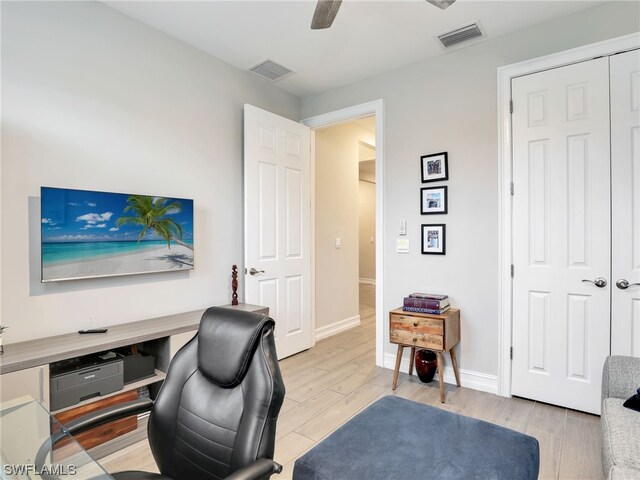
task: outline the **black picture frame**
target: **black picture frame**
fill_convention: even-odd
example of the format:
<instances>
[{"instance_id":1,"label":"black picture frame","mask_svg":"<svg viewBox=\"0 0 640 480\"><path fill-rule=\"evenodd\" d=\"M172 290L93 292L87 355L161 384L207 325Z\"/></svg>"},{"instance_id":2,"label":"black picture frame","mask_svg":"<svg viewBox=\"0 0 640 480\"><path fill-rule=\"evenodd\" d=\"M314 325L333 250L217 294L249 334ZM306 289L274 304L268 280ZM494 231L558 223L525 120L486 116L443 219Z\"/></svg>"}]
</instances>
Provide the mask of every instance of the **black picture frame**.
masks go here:
<instances>
[{"instance_id":1,"label":"black picture frame","mask_svg":"<svg viewBox=\"0 0 640 480\"><path fill-rule=\"evenodd\" d=\"M449 180L448 167L448 152L441 152L433 154L421 156L421 183Z\"/></svg>"},{"instance_id":2,"label":"black picture frame","mask_svg":"<svg viewBox=\"0 0 640 480\"><path fill-rule=\"evenodd\" d=\"M421 224L421 253L423 254L446 255L446 224ZM434 241L434 235L435 237L435 244Z\"/></svg>"},{"instance_id":3,"label":"black picture frame","mask_svg":"<svg viewBox=\"0 0 640 480\"><path fill-rule=\"evenodd\" d=\"M424 187L420 189L420 211L421 215L446 214L448 213L448 186L439 186L437 187ZM438 203L438 205L434 205L434 203Z\"/></svg>"}]
</instances>

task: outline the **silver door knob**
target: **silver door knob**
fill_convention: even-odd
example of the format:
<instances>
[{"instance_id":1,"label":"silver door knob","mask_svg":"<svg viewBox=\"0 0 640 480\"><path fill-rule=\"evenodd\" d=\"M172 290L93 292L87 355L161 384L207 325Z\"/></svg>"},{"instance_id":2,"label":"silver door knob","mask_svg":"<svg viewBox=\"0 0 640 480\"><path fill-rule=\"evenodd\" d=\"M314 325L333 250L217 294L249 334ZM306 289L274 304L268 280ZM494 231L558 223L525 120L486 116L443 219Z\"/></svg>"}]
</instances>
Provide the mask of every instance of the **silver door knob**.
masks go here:
<instances>
[{"instance_id":1,"label":"silver door knob","mask_svg":"<svg viewBox=\"0 0 640 480\"><path fill-rule=\"evenodd\" d=\"M265 273L265 271L263 270L256 270L256 269L252 267L249 271L249 274L253 276L261 273Z\"/></svg>"},{"instance_id":2,"label":"silver door knob","mask_svg":"<svg viewBox=\"0 0 640 480\"><path fill-rule=\"evenodd\" d=\"M607 281L603 278L598 276L595 280L583 279L582 282L588 282L593 284L597 287L599 288L603 288L607 285Z\"/></svg>"},{"instance_id":3,"label":"silver door knob","mask_svg":"<svg viewBox=\"0 0 640 480\"><path fill-rule=\"evenodd\" d=\"M640 284L640 283L631 283L631 284L625 279L621 279L616 282L616 286L620 289L625 290L631 286L639 286Z\"/></svg>"}]
</instances>

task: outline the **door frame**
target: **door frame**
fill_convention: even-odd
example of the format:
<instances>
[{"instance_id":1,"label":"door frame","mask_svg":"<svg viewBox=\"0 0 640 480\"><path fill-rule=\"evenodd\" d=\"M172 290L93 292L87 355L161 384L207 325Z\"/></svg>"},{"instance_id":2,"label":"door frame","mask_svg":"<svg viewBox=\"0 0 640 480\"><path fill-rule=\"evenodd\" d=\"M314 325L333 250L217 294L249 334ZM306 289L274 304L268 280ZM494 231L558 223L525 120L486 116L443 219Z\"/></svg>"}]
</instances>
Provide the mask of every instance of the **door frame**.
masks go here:
<instances>
[{"instance_id":1,"label":"door frame","mask_svg":"<svg viewBox=\"0 0 640 480\"><path fill-rule=\"evenodd\" d=\"M512 372L511 357L512 335L512 314L513 310L511 269L513 245L512 240L512 199L511 188L513 176L512 165L511 81L514 78L589 60L601 56L606 56L621 52L640 48L640 32L599 42L498 68L497 72L498 82L498 156L499 248L499 287L498 390L500 396L511 397L511 384Z\"/></svg>"},{"instance_id":2,"label":"door frame","mask_svg":"<svg viewBox=\"0 0 640 480\"><path fill-rule=\"evenodd\" d=\"M332 125L368 116L375 115L375 122L376 160L375 215L376 223L375 227L376 277L375 295L376 307L376 324L375 357L377 366L383 366L384 352L384 323L383 314L385 310L384 303L384 214L383 210L384 180L384 105L382 98L373 101L310 117L302 120L301 123L313 129ZM315 345L315 315L316 311L315 284L316 263L315 252L315 136L312 129L311 142L312 146L311 167L311 280L311 305L312 345Z\"/></svg>"}]
</instances>

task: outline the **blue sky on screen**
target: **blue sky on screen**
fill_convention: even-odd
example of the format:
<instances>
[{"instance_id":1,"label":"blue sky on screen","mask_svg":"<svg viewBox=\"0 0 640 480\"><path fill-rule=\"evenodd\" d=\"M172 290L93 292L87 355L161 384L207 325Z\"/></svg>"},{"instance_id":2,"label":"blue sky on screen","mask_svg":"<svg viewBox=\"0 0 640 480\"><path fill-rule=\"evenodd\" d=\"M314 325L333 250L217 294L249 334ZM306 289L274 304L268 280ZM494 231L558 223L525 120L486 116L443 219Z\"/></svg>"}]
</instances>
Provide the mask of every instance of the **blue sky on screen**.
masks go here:
<instances>
[{"instance_id":1,"label":"blue sky on screen","mask_svg":"<svg viewBox=\"0 0 640 480\"><path fill-rule=\"evenodd\" d=\"M108 241L136 241L142 226L132 225L115 226L118 217L134 215L133 211L124 213L130 194L99 192L42 187L41 192L41 229L43 242L85 242ZM168 217L183 227L183 240L191 243L193 239L193 200L162 197L168 199L168 203L174 200L180 202L180 211L169 212ZM143 240L161 240L155 233L148 233Z\"/></svg>"}]
</instances>

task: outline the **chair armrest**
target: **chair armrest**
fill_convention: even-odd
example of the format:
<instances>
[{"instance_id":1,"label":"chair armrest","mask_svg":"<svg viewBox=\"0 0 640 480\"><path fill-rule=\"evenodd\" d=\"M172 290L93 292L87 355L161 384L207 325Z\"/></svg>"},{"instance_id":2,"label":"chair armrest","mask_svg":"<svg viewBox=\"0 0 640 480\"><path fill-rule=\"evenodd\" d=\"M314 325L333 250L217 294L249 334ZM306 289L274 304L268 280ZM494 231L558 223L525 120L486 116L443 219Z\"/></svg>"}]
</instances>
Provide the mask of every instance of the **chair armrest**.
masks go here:
<instances>
[{"instance_id":1,"label":"chair armrest","mask_svg":"<svg viewBox=\"0 0 640 480\"><path fill-rule=\"evenodd\" d=\"M152 399L139 399L133 401L113 406L91 413L73 420L63 425L63 427L69 434L74 435L93 428L110 422L119 419L145 412L150 411L154 403Z\"/></svg>"},{"instance_id":2,"label":"chair armrest","mask_svg":"<svg viewBox=\"0 0 640 480\"><path fill-rule=\"evenodd\" d=\"M625 399L633 395L638 387L640 387L640 358L636 357L620 356L609 356L606 360L603 370L602 387L602 401L607 398L613 397Z\"/></svg>"},{"instance_id":3,"label":"chair armrest","mask_svg":"<svg viewBox=\"0 0 640 480\"><path fill-rule=\"evenodd\" d=\"M151 399L139 399L94 412L78 418L68 423L63 425L63 429L52 434L40 447L36 455L34 462L38 471L40 471L54 445L68 434L74 435L109 422L147 411L151 410L154 403Z\"/></svg>"},{"instance_id":4,"label":"chair armrest","mask_svg":"<svg viewBox=\"0 0 640 480\"><path fill-rule=\"evenodd\" d=\"M264 458L260 458L251 464L233 472L230 476L226 477L226 480L258 480L267 479L275 473L279 474L282 470L282 466L272 460Z\"/></svg>"}]
</instances>

